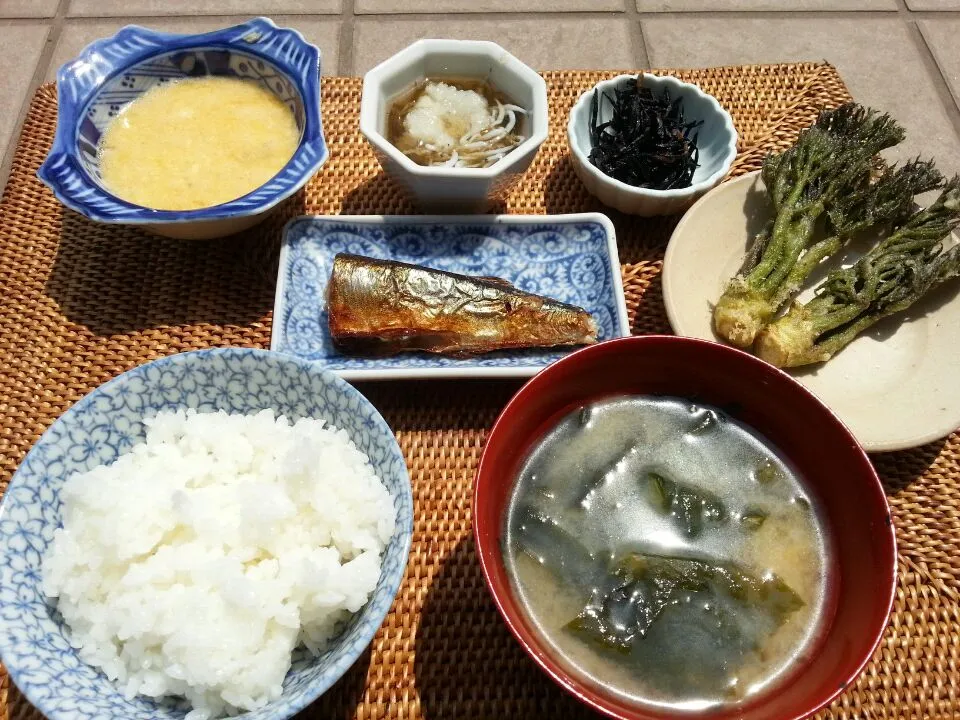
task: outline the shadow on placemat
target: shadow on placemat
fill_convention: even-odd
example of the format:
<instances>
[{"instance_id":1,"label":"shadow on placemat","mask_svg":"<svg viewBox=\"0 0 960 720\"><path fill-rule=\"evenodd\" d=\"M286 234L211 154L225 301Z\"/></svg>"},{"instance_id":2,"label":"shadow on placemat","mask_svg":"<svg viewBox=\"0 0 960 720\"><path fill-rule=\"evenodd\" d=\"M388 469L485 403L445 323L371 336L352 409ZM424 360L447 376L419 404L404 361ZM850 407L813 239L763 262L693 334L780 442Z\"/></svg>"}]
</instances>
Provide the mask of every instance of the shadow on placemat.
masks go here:
<instances>
[{"instance_id":1,"label":"shadow on placemat","mask_svg":"<svg viewBox=\"0 0 960 720\"><path fill-rule=\"evenodd\" d=\"M603 204L589 193L576 175L573 163L569 155L564 155L558 159L547 175L544 185L544 202L547 214L570 213L572 207L584 212L611 212Z\"/></svg>"},{"instance_id":2,"label":"shadow on placemat","mask_svg":"<svg viewBox=\"0 0 960 720\"><path fill-rule=\"evenodd\" d=\"M422 716L425 720L492 718L523 720L542 717L563 718L593 718L598 717L551 682L524 652L503 623L485 586L474 548L472 536L467 536L450 550L432 580L421 612L415 647L415 679Z\"/></svg>"},{"instance_id":3,"label":"shadow on placemat","mask_svg":"<svg viewBox=\"0 0 960 720\"><path fill-rule=\"evenodd\" d=\"M426 433L437 430L469 430L489 428L509 400L527 379L480 379L472 380L448 379L444 380L397 380L386 382L356 382L352 384L375 406L395 432L401 433L413 431Z\"/></svg>"},{"instance_id":4,"label":"shadow on placemat","mask_svg":"<svg viewBox=\"0 0 960 720\"><path fill-rule=\"evenodd\" d=\"M547 173L544 185L544 202L547 213L596 212L606 214L612 221L616 230L620 263L627 264L662 259L663 252L679 219L680 215L644 217L625 214L604 205L589 193L577 177L569 155L563 155Z\"/></svg>"},{"instance_id":5,"label":"shadow on placemat","mask_svg":"<svg viewBox=\"0 0 960 720\"><path fill-rule=\"evenodd\" d=\"M949 438L944 438L913 449L908 453L893 452L872 454L870 458L881 478L884 489L888 496L894 496L907 489L913 484L921 480L924 476L934 465L946 446Z\"/></svg>"},{"instance_id":6,"label":"shadow on placemat","mask_svg":"<svg viewBox=\"0 0 960 720\"><path fill-rule=\"evenodd\" d=\"M159 327L207 323L215 325L242 325L258 320L273 307L280 233L265 231L265 227L282 223L286 217L305 212L302 193L285 202L264 224L230 237L210 240L176 240L149 235L139 230L98 225L71 211L63 210L62 229L46 290L66 318L98 335L124 334Z\"/></svg>"},{"instance_id":7,"label":"shadow on placemat","mask_svg":"<svg viewBox=\"0 0 960 720\"><path fill-rule=\"evenodd\" d=\"M372 656L372 651L369 647L354 663L342 677L316 702L306 708L294 717L304 719L310 717L337 718L352 718L356 716L358 707L363 700Z\"/></svg>"},{"instance_id":8,"label":"shadow on placemat","mask_svg":"<svg viewBox=\"0 0 960 720\"><path fill-rule=\"evenodd\" d=\"M401 214L405 215L416 214L417 210L400 189L385 173L381 171L373 177L350 191L343 197L340 214L350 215L383 214L390 215Z\"/></svg>"},{"instance_id":9,"label":"shadow on placemat","mask_svg":"<svg viewBox=\"0 0 960 720\"><path fill-rule=\"evenodd\" d=\"M426 212L409 199L401 188L385 173L381 171L371 179L367 180L346 194L343 199L340 214L351 215L381 214L386 215L432 215L441 213ZM497 200L480 214L489 215L507 214L508 210L505 200ZM466 214L464 213L448 213L452 214Z\"/></svg>"}]
</instances>

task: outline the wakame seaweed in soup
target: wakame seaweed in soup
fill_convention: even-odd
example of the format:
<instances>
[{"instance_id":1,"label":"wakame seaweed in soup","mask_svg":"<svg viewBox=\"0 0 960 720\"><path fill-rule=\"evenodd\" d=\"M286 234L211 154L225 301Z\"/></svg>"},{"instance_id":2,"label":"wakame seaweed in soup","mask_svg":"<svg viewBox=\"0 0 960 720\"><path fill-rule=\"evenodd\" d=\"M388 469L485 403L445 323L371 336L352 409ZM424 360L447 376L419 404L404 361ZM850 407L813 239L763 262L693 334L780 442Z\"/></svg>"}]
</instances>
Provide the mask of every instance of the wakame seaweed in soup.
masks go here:
<instances>
[{"instance_id":1,"label":"wakame seaweed in soup","mask_svg":"<svg viewBox=\"0 0 960 720\"><path fill-rule=\"evenodd\" d=\"M692 710L740 701L781 678L812 643L827 599L826 538L814 499L806 494L795 472L763 438L717 409L674 398L635 396L601 402L569 414L536 447L525 462L514 487L505 524L505 563L524 612L567 669L630 700Z\"/></svg>"}]
</instances>

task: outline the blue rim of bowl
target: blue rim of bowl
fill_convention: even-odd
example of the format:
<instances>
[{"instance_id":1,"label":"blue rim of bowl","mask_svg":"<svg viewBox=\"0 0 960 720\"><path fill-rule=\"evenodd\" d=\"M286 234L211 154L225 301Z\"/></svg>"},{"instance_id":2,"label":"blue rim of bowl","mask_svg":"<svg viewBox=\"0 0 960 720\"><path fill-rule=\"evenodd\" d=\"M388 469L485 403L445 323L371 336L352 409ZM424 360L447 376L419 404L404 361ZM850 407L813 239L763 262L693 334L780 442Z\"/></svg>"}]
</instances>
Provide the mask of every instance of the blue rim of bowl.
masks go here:
<instances>
[{"instance_id":1,"label":"blue rim of bowl","mask_svg":"<svg viewBox=\"0 0 960 720\"><path fill-rule=\"evenodd\" d=\"M571 152L577 156L585 170L601 181L638 197L677 198L684 198L703 193L717 185L729 172L737 156L738 132L731 116L715 97L704 91L696 84L686 82L672 75L661 75L645 72L637 74L622 74L599 82L578 97L568 116L567 129L568 144ZM730 134L726 147L726 153L721 167L709 176L687 187L667 190L658 190L631 186L604 173L588 159L590 148L585 151L574 140L575 119L581 106L586 104L596 90L613 88L629 80L637 79L639 77L660 86L673 86L705 100L723 120L724 127Z\"/></svg>"},{"instance_id":2,"label":"blue rim of bowl","mask_svg":"<svg viewBox=\"0 0 960 720\"><path fill-rule=\"evenodd\" d=\"M399 516L396 532L400 532L402 561L399 572L387 584L385 597L389 598L370 618L365 630L357 635L360 642L355 643L356 652L345 653L335 659L328 668L325 679L312 685L295 701L288 701L285 709L288 717L292 717L313 703L342 678L368 647L381 627L395 600L406 573L413 536L413 505L412 488L408 480L405 496L412 513L401 527ZM290 354L255 348L236 348L226 347L195 350L162 357L135 367L103 383L79 400L55 420L48 430L63 424L65 415L75 408L82 408L96 401L97 390L123 381L133 374L142 374L147 368L186 362L192 357L241 353L261 357L278 357L305 370L318 373L340 390L357 395L371 408L377 430L393 439L396 451L406 467L406 461L392 429L377 409L359 390L319 364ZM4 664L11 681L45 717L55 718L59 713L44 700L29 691L30 683L21 684L21 667ZM15 473L0 501L0 519L8 509L7 499L14 496L10 491L17 479ZM28 452L18 467L27 465L36 449L36 443ZM6 646L6 641L0 638L0 648Z\"/></svg>"},{"instance_id":3,"label":"blue rim of bowl","mask_svg":"<svg viewBox=\"0 0 960 720\"><path fill-rule=\"evenodd\" d=\"M329 152L323 133L319 96L321 57L320 49L307 42L299 31L278 27L270 18L260 17L241 24L201 34L178 34L161 32L130 24L111 37L95 41L59 69L57 75L58 117L53 146L36 174L65 206L97 222L149 224L220 220L254 215L268 210L300 189L328 158ZM177 51L204 48L234 49L271 62L287 76L296 87L303 100L305 122L299 145L290 160L271 180L246 195L216 206L185 211L152 209L125 201L110 193L88 175L77 156L77 138L80 124L89 103L98 93L105 81L122 73L131 66L153 57Z\"/></svg>"}]
</instances>

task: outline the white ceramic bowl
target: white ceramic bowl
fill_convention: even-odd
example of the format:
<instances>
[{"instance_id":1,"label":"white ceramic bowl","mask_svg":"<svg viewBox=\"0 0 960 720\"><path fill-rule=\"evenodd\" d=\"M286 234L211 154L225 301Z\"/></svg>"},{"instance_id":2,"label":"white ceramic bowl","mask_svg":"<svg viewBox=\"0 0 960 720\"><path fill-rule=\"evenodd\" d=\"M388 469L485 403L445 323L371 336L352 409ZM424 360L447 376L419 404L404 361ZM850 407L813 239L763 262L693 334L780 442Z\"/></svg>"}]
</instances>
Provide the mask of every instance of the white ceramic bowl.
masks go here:
<instances>
[{"instance_id":1,"label":"white ceramic bowl","mask_svg":"<svg viewBox=\"0 0 960 720\"><path fill-rule=\"evenodd\" d=\"M598 84L580 96L570 113L567 130L572 159L578 176L590 193L606 205L625 213L643 216L667 215L681 212L723 179L729 170L735 158L738 137L732 119L715 98L705 93L695 85L683 82L674 77L643 74L643 84L659 94L666 88L672 98L683 97L685 119L702 120L704 124L698 128L699 165L694 174L692 183L687 189L657 190L634 187L608 176L590 162L589 156L592 145L590 134L591 101L595 90L612 94L615 88L622 88L637 78L633 75L621 75ZM609 103L603 103L600 116L601 121L609 120L612 112Z\"/></svg>"},{"instance_id":2,"label":"white ceramic bowl","mask_svg":"<svg viewBox=\"0 0 960 720\"><path fill-rule=\"evenodd\" d=\"M515 184L529 166L548 133L548 115L546 85L541 76L494 42L426 39L416 42L369 71L364 77L361 106L360 129L372 146L384 170L405 188L422 209L435 213L482 212ZM389 143L386 134L387 118L391 100L420 80L442 76L486 79L527 112L521 127L527 139L489 168L453 168L420 166Z\"/></svg>"}]
</instances>

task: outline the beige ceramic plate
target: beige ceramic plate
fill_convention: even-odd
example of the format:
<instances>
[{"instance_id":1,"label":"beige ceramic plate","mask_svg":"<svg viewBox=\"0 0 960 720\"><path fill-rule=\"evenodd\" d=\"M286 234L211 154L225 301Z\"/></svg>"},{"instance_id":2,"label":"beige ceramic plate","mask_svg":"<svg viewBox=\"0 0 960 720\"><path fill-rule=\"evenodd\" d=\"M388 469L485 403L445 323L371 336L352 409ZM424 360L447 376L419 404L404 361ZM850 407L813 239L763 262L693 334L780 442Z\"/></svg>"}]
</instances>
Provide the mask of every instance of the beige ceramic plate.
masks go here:
<instances>
[{"instance_id":1,"label":"beige ceramic plate","mask_svg":"<svg viewBox=\"0 0 960 720\"><path fill-rule=\"evenodd\" d=\"M825 364L790 371L794 377L812 391L840 417L868 451L888 451L917 446L944 437L960 425L960 281L942 285L903 314L886 319L863 334ZM770 214L759 173L753 173L715 188L695 204L676 227L667 249L662 275L664 300L669 321L676 334L716 341L711 322L712 305L719 298L727 280L739 270L749 240L760 230ZM800 299L805 300L813 294L808 288ZM858 251L853 247L847 261ZM822 274L807 282L818 282Z\"/></svg>"}]
</instances>

